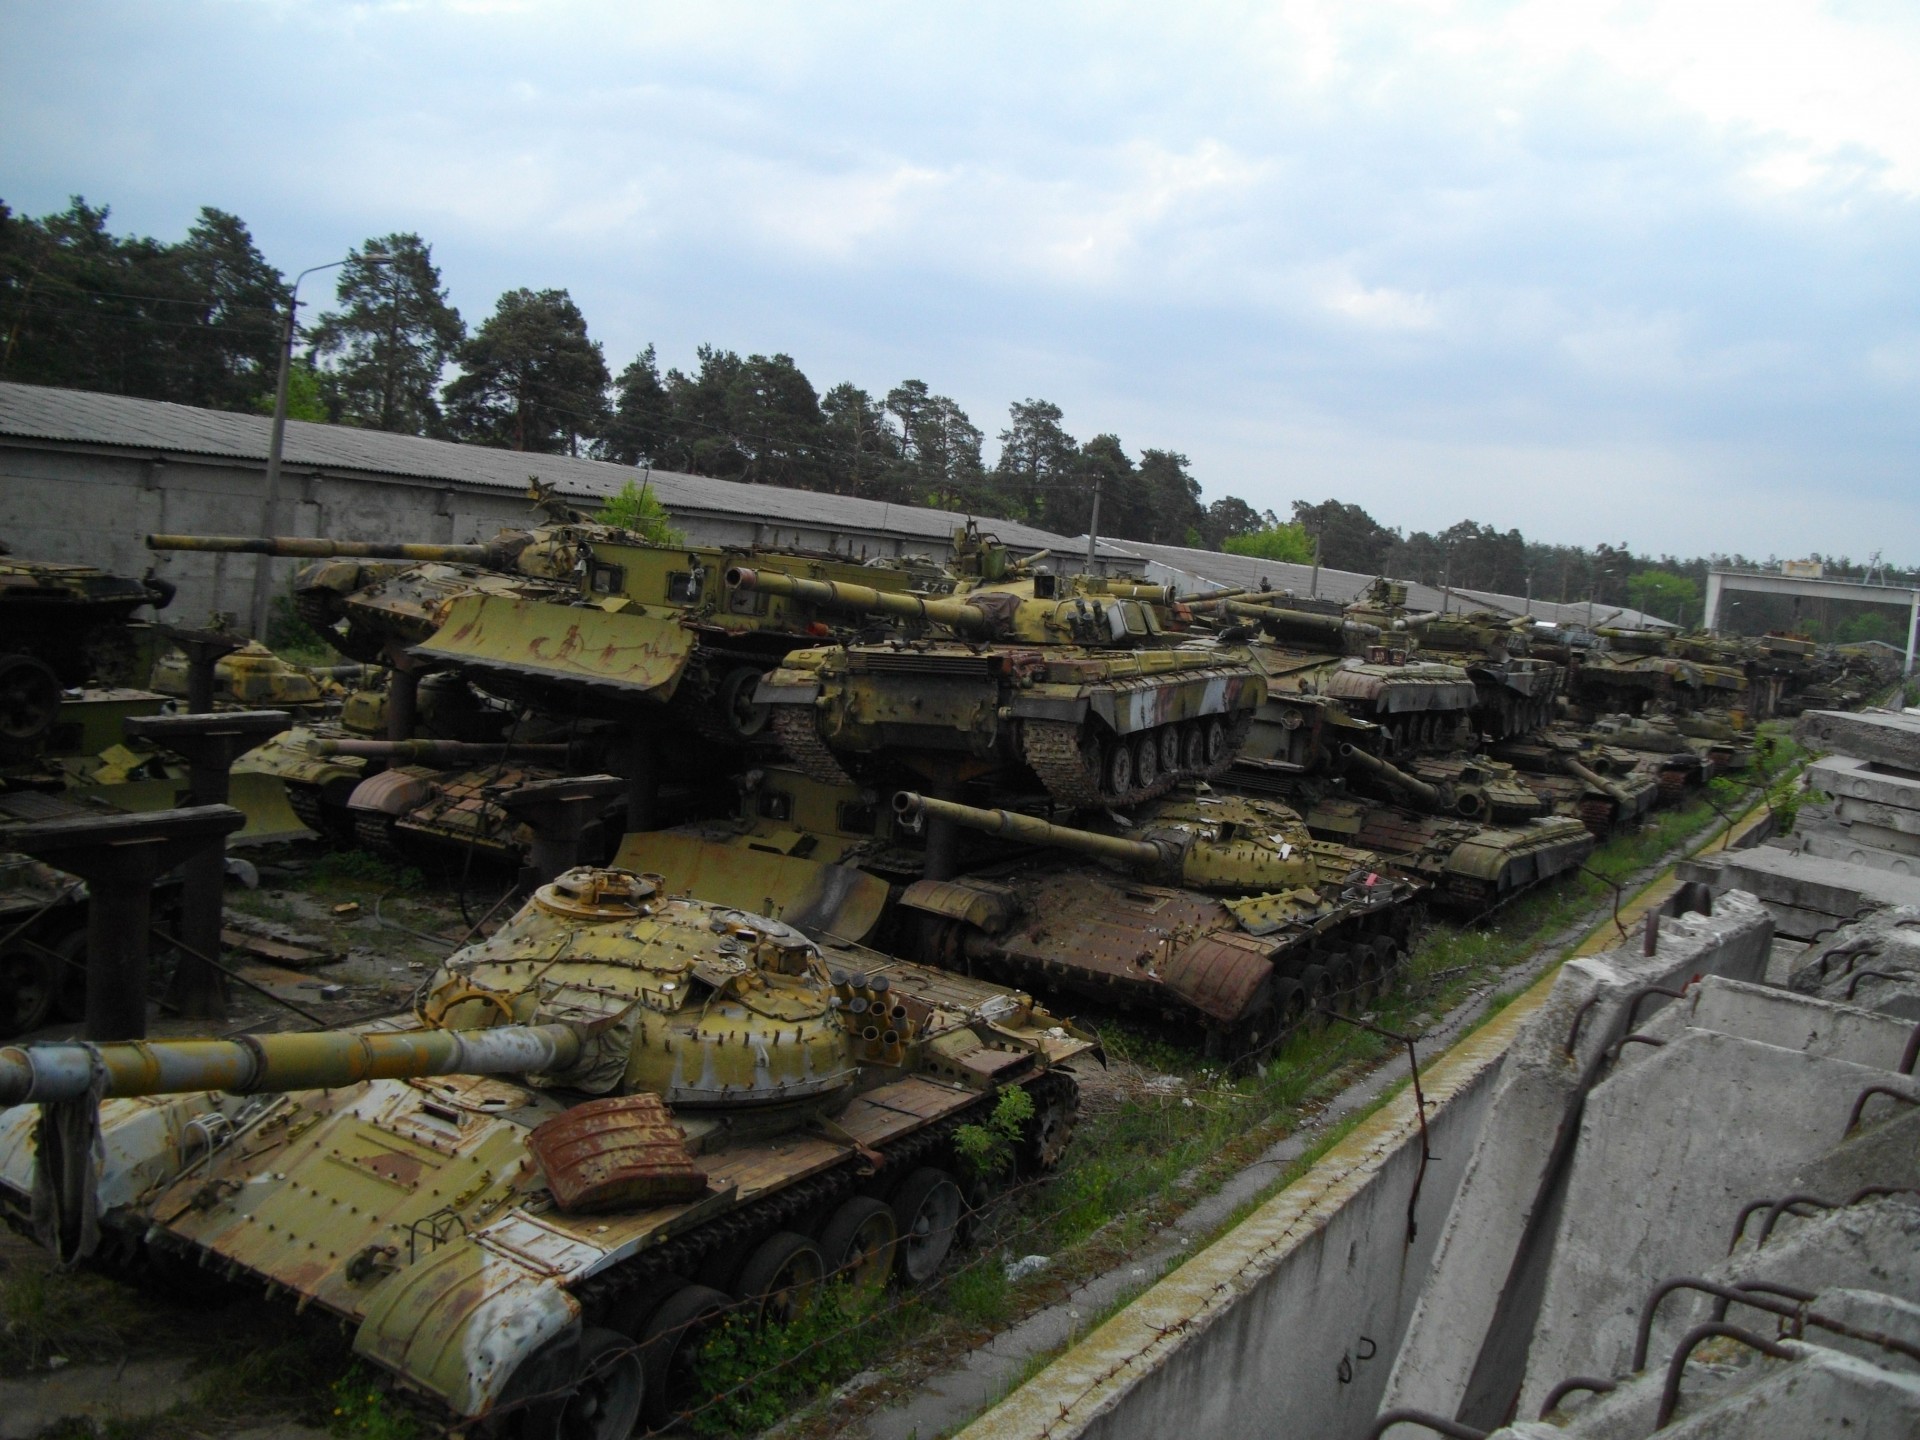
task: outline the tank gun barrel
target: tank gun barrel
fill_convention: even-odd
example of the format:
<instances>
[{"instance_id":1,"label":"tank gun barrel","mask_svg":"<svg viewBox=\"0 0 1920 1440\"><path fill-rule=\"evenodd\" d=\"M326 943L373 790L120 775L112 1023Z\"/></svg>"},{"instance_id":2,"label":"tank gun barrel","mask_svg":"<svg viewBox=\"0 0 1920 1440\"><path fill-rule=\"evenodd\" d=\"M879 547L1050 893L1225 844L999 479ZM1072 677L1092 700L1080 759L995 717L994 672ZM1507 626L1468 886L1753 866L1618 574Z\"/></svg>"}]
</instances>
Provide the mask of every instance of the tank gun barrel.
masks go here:
<instances>
[{"instance_id":1,"label":"tank gun barrel","mask_svg":"<svg viewBox=\"0 0 1920 1440\"><path fill-rule=\"evenodd\" d=\"M257 554L280 558L347 558L497 565L504 559L501 551L489 544L448 544L344 541L298 536L261 537L148 534L145 545L151 550L233 554Z\"/></svg>"},{"instance_id":2,"label":"tank gun barrel","mask_svg":"<svg viewBox=\"0 0 1920 1440\"><path fill-rule=\"evenodd\" d=\"M313 753L322 756L343 756L390 760L408 760L426 763L483 763L513 757L518 759L564 761L571 757L571 747L565 744L528 744L478 743L425 739L393 741L324 738L312 743Z\"/></svg>"},{"instance_id":3,"label":"tank gun barrel","mask_svg":"<svg viewBox=\"0 0 1920 1440\"><path fill-rule=\"evenodd\" d=\"M1379 626L1351 620L1339 615L1327 615L1284 607L1258 604L1239 600L1226 600L1221 607L1233 615L1257 621L1272 633L1307 639L1342 643L1349 635L1367 639L1377 638L1380 632Z\"/></svg>"},{"instance_id":4,"label":"tank gun barrel","mask_svg":"<svg viewBox=\"0 0 1920 1440\"><path fill-rule=\"evenodd\" d=\"M1624 805L1629 806L1633 804L1632 797L1618 784L1571 756L1561 756L1561 762L1566 770L1572 775Z\"/></svg>"},{"instance_id":5,"label":"tank gun barrel","mask_svg":"<svg viewBox=\"0 0 1920 1440\"><path fill-rule=\"evenodd\" d=\"M1162 869L1173 859L1160 845L1147 841L1115 837L1059 825L1004 809L986 809L901 791L894 796L894 810L910 823L928 817L943 819L966 828L1035 845L1058 847L1131 866Z\"/></svg>"},{"instance_id":6,"label":"tank gun barrel","mask_svg":"<svg viewBox=\"0 0 1920 1440\"><path fill-rule=\"evenodd\" d=\"M1340 753L1347 760L1423 806L1436 811L1446 809L1447 797L1439 787L1418 779L1386 761L1348 743L1342 745Z\"/></svg>"},{"instance_id":7,"label":"tank gun barrel","mask_svg":"<svg viewBox=\"0 0 1920 1440\"><path fill-rule=\"evenodd\" d=\"M731 588L768 593L822 606L888 615L912 621L932 621L966 633L985 634L996 628L995 622L983 609L960 600L922 597L843 582L819 581L776 572L737 567L727 570L724 582Z\"/></svg>"},{"instance_id":8,"label":"tank gun barrel","mask_svg":"<svg viewBox=\"0 0 1920 1440\"><path fill-rule=\"evenodd\" d=\"M78 1099L96 1092L106 1099L209 1090L241 1094L345 1087L362 1081L448 1074L552 1074L567 1071L579 1061L587 1033L585 1027L558 1023L471 1030L442 1029L394 1032L329 1031L252 1035L236 1040L176 1040L54 1044L0 1048L0 1106Z\"/></svg>"}]
</instances>

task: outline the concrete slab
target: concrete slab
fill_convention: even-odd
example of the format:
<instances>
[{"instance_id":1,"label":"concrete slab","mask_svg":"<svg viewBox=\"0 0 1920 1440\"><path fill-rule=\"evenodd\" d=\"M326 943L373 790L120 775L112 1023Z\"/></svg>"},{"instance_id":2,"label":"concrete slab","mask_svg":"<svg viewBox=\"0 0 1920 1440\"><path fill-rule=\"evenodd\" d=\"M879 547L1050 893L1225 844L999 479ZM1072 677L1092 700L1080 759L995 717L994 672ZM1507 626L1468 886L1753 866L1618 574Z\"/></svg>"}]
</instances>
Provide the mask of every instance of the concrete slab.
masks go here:
<instances>
[{"instance_id":1,"label":"concrete slab","mask_svg":"<svg viewBox=\"0 0 1920 1440\"><path fill-rule=\"evenodd\" d=\"M1689 990L1688 999L1665 1010L1655 1024L1640 1027L1661 1034L1684 1027L1712 1030L1817 1056L1839 1059L1871 1068L1893 1070L1900 1061L1913 1028L1910 1023L1863 1008L1831 1002L1767 986L1759 986L1709 976Z\"/></svg>"},{"instance_id":2,"label":"concrete slab","mask_svg":"<svg viewBox=\"0 0 1920 1440\"><path fill-rule=\"evenodd\" d=\"M1910 857L1920 855L1920 836L1902 827L1883 824L1876 818L1904 812L1892 812L1883 807L1866 806L1861 802L1840 801L1835 803L1836 822L1844 825L1849 835L1858 843Z\"/></svg>"},{"instance_id":3,"label":"concrete slab","mask_svg":"<svg viewBox=\"0 0 1920 1440\"><path fill-rule=\"evenodd\" d=\"M1575 1374L1617 1374L1629 1363L1641 1305L1650 1288L1670 1275L1698 1274L1724 1255L1736 1217L1750 1200L1781 1195L1797 1171L1834 1148L1855 1098L1868 1084L1885 1083L1920 1092L1920 1084L1874 1068L1709 1031L1689 1029L1618 1069L1594 1089L1586 1105L1522 1388L1520 1414L1535 1414L1543 1397L1562 1377Z\"/></svg>"},{"instance_id":4,"label":"concrete slab","mask_svg":"<svg viewBox=\"0 0 1920 1440\"><path fill-rule=\"evenodd\" d=\"M1851 799L1920 812L1920 777L1878 767L1870 762L1843 755L1832 755L1810 763L1806 772L1809 786L1836 797Z\"/></svg>"},{"instance_id":5,"label":"concrete slab","mask_svg":"<svg viewBox=\"0 0 1920 1440\"><path fill-rule=\"evenodd\" d=\"M1565 965L1546 1004L1514 1041L1437 1248L1390 1377L1381 1408L1409 1407L1448 1415L1458 1414L1493 1330L1511 1331L1516 1352L1510 1369L1516 1376L1531 1318L1524 1300L1523 1248L1538 1206L1542 1225L1555 1201L1548 1180L1557 1137L1579 1114L1581 1075L1613 1038L1627 995L1650 984L1673 986L1700 972L1733 972L1747 981L1760 978L1771 955L1770 918L1751 897L1732 892L1716 900L1714 916L1691 915L1663 920L1658 954L1649 958L1627 949ZM1575 1018L1588 1004L1573 1056L1564 1049ZM1667 1002L1655 996L1638 1011L1644 1019Z\"/></svg>"},{"instance_id":6,"label":"concrete slab","mask_svg":"<svg viewBox=\"0 0 1920 1440\"><path fill-rule=\"evenodd\" d=\"M1678 868L1681 879L1705 882L1717 892L1739 888L1755 895L1776 911L1782 933L1794 938L1811 938L1819 928L1805 929L1805 911L1849 921L1874 905L1920 906L1920 877L1904 876L1866 866L1762 846L1688 861Z\"/></svg>"},{"instance_id":7,"label":"concrete slab","mask_svg":"<svg viewBox=\"0 0 1920 1440\"><path fill-rule=\"evenodd\" d=\"M1804 745L1837 752L1842 755L1920 775L1920 718L1882 711L1806 711L1795 724L1794 738Z\"/></svg>"},{"instance_id":8,"label":"concrete slab","mask_svg":"<svg viewBox=\"0 0 1920 1440\"><path fill-rule=\"evenodd\" d=\"M1908 876L1920 876L1920 856L1910 855L1869 843L1838 825L1807 826L1803 821L1779 848L1798 853L1855 864Z\"/></svg>"}]
</instances>

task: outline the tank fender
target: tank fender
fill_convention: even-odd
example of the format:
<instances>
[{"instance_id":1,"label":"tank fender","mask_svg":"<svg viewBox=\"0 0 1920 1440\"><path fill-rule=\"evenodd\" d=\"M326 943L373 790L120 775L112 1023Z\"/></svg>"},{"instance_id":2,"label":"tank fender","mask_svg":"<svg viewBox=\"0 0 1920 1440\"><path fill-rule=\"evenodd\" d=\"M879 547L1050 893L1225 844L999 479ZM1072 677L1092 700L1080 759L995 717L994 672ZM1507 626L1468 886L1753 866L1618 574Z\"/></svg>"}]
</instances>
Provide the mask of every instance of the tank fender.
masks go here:
<instances>
[{"instance_id":1,"label":"tank fender","mask_svg":"<svg viewBox=\"0 0 1920 1440\"><path fill-rule=\"evenodd\" d=\"M1272 979L1274 967L1266 945L1247 937L1226 934L1209 936L1174 952L1157 966L1160 979L1167 988L1213 1020L1231 1025L1257 1003Z\"/></svg>"},{"instance_id":2,"label":"tank fender","mask_svg":"<svg viewBox=\"0 0 1920 1440\"><path fill-rule=\"evenodd\" d=\"M370 811L392 816L407 814L433 798L435 789L429 780L404 768L386 770L359 783L348 797L347 807L353 810Z\"/></svg>"},{"instance_id":3,"label":"tank fender","mask_svg":"<svg viewBox=\"0 0 1920 1440\"><path fill-rule=\"evenodd\" d=\"M485 1242L484 1236L461 1236L391 1275L369 1296L364 1319L354 1337L353 1351L437 1398L462 1417L479 1417L492 1409L528 1358L579 1331L581 1307L554 1275Z\"/></svg>"},{"instance_id":4,"label":"tank fender","mask_svg":"<svg viewBox=\"0 0 1920 1440\"><path fill-rule=\"evenodd\" d=\"M982 881L953 881L921 880L909 886L898 901L903 907L961 921L989 934L997 934L1013 920L1019 909L1016 897L1005 888Z\"/></svg>"},{"instance_id":5,"label":"tank fender","mask_svg":"<svg viewBox=\"0 0 1920 1440\"><path fill-rule=\"evenodd\" d=\"M762 677L753 691L753 702L758 705L779 704L812 704L822 692L819 680L795 681L784 679L777 682L769 677Z\"/></svg>"}]
</instances>

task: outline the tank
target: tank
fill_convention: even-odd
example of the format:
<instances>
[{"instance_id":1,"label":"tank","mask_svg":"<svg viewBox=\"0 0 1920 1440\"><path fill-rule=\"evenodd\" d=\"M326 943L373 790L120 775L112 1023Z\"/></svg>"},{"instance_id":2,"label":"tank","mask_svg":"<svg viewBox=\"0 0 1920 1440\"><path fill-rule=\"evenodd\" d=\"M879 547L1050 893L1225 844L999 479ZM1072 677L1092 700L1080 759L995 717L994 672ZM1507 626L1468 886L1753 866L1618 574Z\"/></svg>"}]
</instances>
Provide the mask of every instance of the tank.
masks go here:
<instances>
[{"instance_id":1,"label":"tank","mask_svg":"<svg viewBox=\"0 0 1920 1440\"><path fill-rule=\"evenodd\" d=\"M992 773L1029 773L1058 802L1075 808L1137 803L1164 794L1182 779L1222 775L1245 740L1266 684L1244 649L1170 634L1157 611L1172 597L1166 589L1129 581L1123 597L1106 582L1011 566L999 580L964 578L952 597L881 595L866 587L815 582L741 568L727 577L735 587L892 620L895 633L885 638L794 651L758 686L757 699L769 707L784 750L806 772L828 783L849 783L858 773L896 766L939 785Z\"/></svg>"},{"instance_id":2,"label":"tank","mask_svg":"<svg viewBox=\"0 0 1920 1440\"><path fill-rule=\"evenodd\" d=\"M337 710L350 688L369 683L369 667L359 663L313 666L288 661L257 641L249 642L215 662L213 699L216 707L244 709L275 708L299 713ZM189 666L186 657L176 651L161 656L154 664L149 683L155 692L183 701L189 697Z\"/></svg>"},{"instance_id":3,"label":"tank","mask_svg":"<svg viewBox=\"0 0 1920 1440\"><path fill-rule=\"evenodd\" d=\"M865 564L841 555L751 547L664 546L626 537L599 537L583 544L578 589L565 597L523 597L477 594L450 605L437 632L411 652L419 660L456 667L493 692L548 708L628 723L664 721L730 747L771 745L767 711L755 701L755 687L788 651L830 638L845 629L844 617L762 589L741 589L731 579L736 566L840 584L858 583L876 595L903 595L922 573L917 568Z\"/></svg>"},{"instance_id":4,"label":"tank","mask_svg":"<svg viewBox=\"0 0 1920 1440\"><path fill-rule=\"evenodd\" d=\"M161 552L262 555L316 560L294 577L294 602L297 615L340 653L359 662L389 664L404 660L408 648L432 637L453 601L461 596L488 593L517 598L571 595L581 542L577 526L559 525L520 531L503 531L492 543L471 545L351 542L303 537L231 537L152 534L145 540L149 548Z\"/></svg>"},{"instance_id":5,"label":"tank","mask_svg":"<svg viewBox=\"0 0 1920 1440\"><path fill-rule=\"evenodd\" d=\"M1578 817L1600 840L1617 830L1637 826L1654 807L1674 792L1662 783L1663 767L1678 756L1657 756L1632 748L1604 743L1594 732L1563 723L1521 738L1497 743L1490 753L1513 766L1519 780L1556 813Z\"/></svg>"},{"instance_id":6,"label":"tank","mask_svg":"<svg viewBox=\"0 0 1920 1440\"><path fill-rule=\"evenodd\" d=\"M1740 704L1748 688L1745 672L1737 666L1704 662L1674 653L1674 642L1663 632L1600 627L1596 632L1604 641L1604 650L1588 649L1572 678L1569 692L1581 719L1616 713L1635 715L1657 712L1667 713Z\"/></svg>"},{"instance_id":7,"label":"tank","mask_svg":"<svg viewBox=\"0 0 1920 1440\"><path fill-rule=\"evenodd\" d=\"M1371 854L1313 839L1297 814L1276 802L1184 791L1139 810L1133 824L1116 835L1063 825L1003 809L979 808L902 791L893 804L910 821L938 820L1059 855L1022 856L953 880L921 880L905 890L898 904L920 917L917 955L936 964L1086 996L1203 1031L1210 1052L1236 1062L1259 1057L1325 1004L1360 1005L1386 985L1405 952L1418 887L1388 870Z\"/></svg>"},{"instance_id":8,"label":"tank","mask_svg":"<svg viewBox=\"0 0 1920 1440\"><path fill-rule=\"evenodd\" d=\"M150 625L136 625L132 616L143 607L163 608L173 600L174 587L151 576L139 580L112 574L87 565L17 559L0 543L0 765L26 764L49 747L61 718L63 692L94 686L117 690L144 682L153 647Z\"/></svg>"},{"instance_id":9,"label":"tank","mask_svg":"<svg viewBox=\"0 0 1920 1440\"><path fill-rule=\"evenodd\" d=\"M412 1014L340 1032L0 1049L0 1127L0 1203L15 1226L41 1231L67 1259L107 1246L212 1269L237 1283L260 1285L350 1330L357 1356L462 1427L478 1421L594 1440L623 1440L637 1422L660 1427L696 1401L691 1365L709 1328L723 1317L792 1318L829 1276L863 1287L930 1281L954 1245L966 1213L995 1183L1057 1162L1072 1130L1077 1090L1063 1063L1093 1051L1093 1041L1019 994L846 946L819 946L779 922L668 895L648 876L581 868L546 885L491 939L454 954L427 983ZM954 1138L1017 1086L1033 1101L1012 1165L968 1176ZM36 1136L58 1135L66 1165L42 1164Z\"/></svg>"}]
</instances>

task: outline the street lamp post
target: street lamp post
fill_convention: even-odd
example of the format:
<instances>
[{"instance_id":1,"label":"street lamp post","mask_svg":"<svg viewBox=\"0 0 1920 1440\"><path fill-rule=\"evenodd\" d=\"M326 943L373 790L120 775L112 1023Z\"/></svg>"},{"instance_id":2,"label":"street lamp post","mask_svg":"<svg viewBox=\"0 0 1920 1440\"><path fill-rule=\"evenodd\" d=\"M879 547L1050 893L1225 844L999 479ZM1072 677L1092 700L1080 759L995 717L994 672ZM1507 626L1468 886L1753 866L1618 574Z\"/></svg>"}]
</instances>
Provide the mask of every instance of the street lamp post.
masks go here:
<instances>
[{"instance_id":1,"label":"street lamp post","mask_svg":"<svg viewBox=\"0 0 1920 1440\"><path fill-rule=\"evenodd\" d=\"M259 531L262 537L271 536L282 460L292 355L297 328L298 287L306 276L345 265L355 258L370 266L389 266L392 257L380 253L349 258L306 269L297 275L290 290L278 366L275 401ZM271 583L271 557L263 554L256 558L250 610L250 628L254 638L265 644Z\"/></svg>"}]
</instances>

